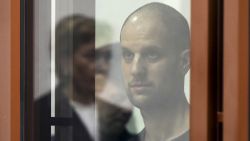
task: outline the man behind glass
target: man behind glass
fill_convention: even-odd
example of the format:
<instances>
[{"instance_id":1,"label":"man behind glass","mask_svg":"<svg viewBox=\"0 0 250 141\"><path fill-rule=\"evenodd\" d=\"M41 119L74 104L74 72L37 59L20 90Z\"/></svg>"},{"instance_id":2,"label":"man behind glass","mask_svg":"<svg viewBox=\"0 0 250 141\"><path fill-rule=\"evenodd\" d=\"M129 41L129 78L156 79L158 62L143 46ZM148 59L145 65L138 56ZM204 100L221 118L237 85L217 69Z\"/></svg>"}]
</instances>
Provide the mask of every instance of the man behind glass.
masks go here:
<instances>
[{"instance_id":1,"label":"man behind glass","mask_svg":"<svg viewBox=\"0 0 250 141\"><path fill-rule=\"evenodd\" d=\"M121 33L122 56L123 56L122 62L124 81L128 96L132 104L139 108L140 108L145 124L145 130L140 134L144 141L160 141L173 140L177 141L188 140L189 120L189 105L184 94L184 77L189 67L188 51L190 39L188 23L182 15L174 9L166 5L159 3L150 3L140 8L131 14L126 20L122 28Z\"/></svg>"}]
</instances>

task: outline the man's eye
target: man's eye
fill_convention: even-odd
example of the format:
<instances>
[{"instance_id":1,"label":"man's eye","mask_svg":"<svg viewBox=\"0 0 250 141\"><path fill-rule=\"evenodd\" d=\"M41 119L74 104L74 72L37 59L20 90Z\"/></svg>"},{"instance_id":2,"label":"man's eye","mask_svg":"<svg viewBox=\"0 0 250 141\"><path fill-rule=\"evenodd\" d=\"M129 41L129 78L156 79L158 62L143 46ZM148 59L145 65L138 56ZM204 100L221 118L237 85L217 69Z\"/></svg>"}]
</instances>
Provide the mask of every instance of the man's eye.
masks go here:
<instances>
[{"instance_id":1,"label":"man's eye","mask_svg":"<svg viewBox=\"0 0 250 141\"><path fill-rule=\"evenodd\" d=\"M123 52L123 57L126 62L128 63L132 61L134 57L134 54L130 52L126 51Z\"/></svg>"},{"instance_id":2,"label":"man's eye","mask_svg":"<svg viewBox=\"0 0 250 141\"><path fill-rule=\"evenodd\" d=\"M147 53L145 56L148 61L151 62L157 61L161 56L160 53L154 52L149 52L151 53Z\"/></svg>"}]
</instances>

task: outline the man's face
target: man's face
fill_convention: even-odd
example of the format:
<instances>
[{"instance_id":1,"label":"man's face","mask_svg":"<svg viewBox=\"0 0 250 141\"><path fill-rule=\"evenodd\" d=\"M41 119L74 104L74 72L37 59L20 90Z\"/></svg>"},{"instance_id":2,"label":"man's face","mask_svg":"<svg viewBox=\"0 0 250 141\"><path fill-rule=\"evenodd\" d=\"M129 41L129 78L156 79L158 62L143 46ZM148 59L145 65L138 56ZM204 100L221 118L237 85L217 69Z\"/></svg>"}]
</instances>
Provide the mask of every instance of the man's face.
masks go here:
<instances>
[{"instance_id":1,"label":"man's face","mask_svg":"<svg viewBox=\"0 0 250 141\"><path fill-rule=\"evenodd\" d=\"M155 103L164 103L173 100L174 96L169 95L175 93L176 82L175 78L179 73L178 64L177 60L178 56L173 49L175 48L173 43L168 38L167 30L159 23L155 24L153 20L149 22L144 22L140 24L129 23L124 26L121 33L122 55L123 56L122 63L125 86L127 90L130 99L133 104L139 107L146 106L159 105Z\"/></svg>"}]
</instances>

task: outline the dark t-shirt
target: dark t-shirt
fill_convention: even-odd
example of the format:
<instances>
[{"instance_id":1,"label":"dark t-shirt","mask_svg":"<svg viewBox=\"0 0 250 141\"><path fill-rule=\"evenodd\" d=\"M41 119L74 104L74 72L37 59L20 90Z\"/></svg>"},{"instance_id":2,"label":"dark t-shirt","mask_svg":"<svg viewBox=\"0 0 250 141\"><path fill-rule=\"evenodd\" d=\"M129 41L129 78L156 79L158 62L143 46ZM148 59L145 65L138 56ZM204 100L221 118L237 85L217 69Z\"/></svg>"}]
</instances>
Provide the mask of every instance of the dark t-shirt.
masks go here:
<instances>
[{"instance_id":1,"label":"dark t-shirt","mask_svg":"<svg viewBox=\"0 0 250 141\"><path fill-rule=\"evenodd\" d=\"M130 139L127 141L144 141L145 139L145 130L142 131L142 132L137 135L134 136ZM189 132L185 132L184 134L177 138L171 141L189 141Z\"/></svg>"}]
</instances>

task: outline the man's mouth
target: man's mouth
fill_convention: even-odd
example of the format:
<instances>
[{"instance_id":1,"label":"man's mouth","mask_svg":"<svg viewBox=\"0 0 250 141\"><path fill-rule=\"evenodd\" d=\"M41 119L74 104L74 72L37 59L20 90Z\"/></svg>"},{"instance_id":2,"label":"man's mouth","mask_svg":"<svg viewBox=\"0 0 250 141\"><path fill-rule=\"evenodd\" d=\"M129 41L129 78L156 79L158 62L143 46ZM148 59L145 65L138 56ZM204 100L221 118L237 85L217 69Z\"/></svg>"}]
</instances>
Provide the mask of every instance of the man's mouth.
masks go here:
<instances>
[{"instance_id":1,"label":"man's mouth","mask_svg":"<svg viewBox=\"0 0 250 141\"><path fill-rule=\"evenodd\" d=\"M129 84L129 87L130 89L138 94L143 94L144 93L153 86L152 83L148 82L138 81L134 82L133 82Z\"/></svg>"}]
</instances>

